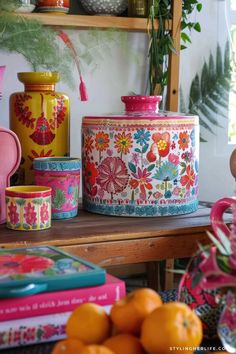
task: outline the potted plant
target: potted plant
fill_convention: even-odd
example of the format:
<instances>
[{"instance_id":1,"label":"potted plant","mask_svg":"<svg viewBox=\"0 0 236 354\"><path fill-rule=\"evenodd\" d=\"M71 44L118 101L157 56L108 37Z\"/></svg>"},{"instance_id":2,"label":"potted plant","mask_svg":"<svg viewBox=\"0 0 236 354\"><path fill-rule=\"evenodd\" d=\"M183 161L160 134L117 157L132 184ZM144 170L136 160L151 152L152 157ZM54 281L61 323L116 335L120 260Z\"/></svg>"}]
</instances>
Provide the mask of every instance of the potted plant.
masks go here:
<instances>
[{"instance_id":1,"label":"potted plant","mask_svg":"<svg viewBox=\"0 0 236 354\"><path fill-rule=\"evenodd\" d=\"M163 94L164 89L168 81L168 55L170 51L175 51L175 50L171 33L168 29L168 22L172 17L172 0L150 0L149 4L148 23L149 47L149 95L158 94ZM188 43L191 43L190 35L188 34L187 30L195 30L200 32L201 28L199 22L192 22L189 17L195 9L199 12L202 8L202 4L197 0L182 0L182 10L181 33L181 49L186 48ZM158 27L156 30L155 24L157 18L158 22Z\"/></svg>"}]
</instances>

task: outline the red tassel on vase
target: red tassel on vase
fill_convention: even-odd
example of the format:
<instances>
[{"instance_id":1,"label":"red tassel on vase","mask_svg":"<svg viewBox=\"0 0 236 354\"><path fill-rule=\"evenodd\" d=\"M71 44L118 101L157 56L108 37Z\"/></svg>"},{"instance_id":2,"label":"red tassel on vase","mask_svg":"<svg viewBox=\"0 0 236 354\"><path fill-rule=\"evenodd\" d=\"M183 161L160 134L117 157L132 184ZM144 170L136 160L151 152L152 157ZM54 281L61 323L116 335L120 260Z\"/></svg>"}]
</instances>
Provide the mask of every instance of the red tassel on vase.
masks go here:
<instances>
[{"instance_id":1,"label":"red tassel on vase","mask_svg":"<svg viewBox=\"0 0 236 354\"><path fill-rule=\"evenodd\" d=\"M80 97L81 101L86 101L88 100L88 96L86 86L82 76L82 74L80 66L79 57L73 44L66 33L63 31L59 31L58 33L60 38L61 38L66 45L71 51L79 74L80 80L79 90L80 92Z\"/></svg>"}]
</instances>

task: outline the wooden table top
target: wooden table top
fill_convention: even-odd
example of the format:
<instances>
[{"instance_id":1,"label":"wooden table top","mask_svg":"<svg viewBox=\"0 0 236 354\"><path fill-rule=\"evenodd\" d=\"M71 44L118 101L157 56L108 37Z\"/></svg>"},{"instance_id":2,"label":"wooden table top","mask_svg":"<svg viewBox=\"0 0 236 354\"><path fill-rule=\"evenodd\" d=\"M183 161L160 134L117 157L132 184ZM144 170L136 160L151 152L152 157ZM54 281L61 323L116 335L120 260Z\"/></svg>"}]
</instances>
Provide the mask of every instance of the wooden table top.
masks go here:
<instances>
[{"instance_id":1,"label":"wooden table top","mask_svg":"<svg viewBox=\"0 0 236 354\"><path fill-rule=\"evenodd\" d=\"M145 238L168 237L168 236L201 233L211 229L210 221L209 217L211 208L200 205L197 211L193 213L175 216L154 217L146 218L141 217L139 218L110 216L89 213L80 208L78 216L74 218L66 220L53 220L51 229L39 231L17 231L6 228L5 224L0 225L0 248L19 247L23 247L35 245L39 245L68 246L88 244L95 244L103 242L131 240L137 240ZM232 215L226 213L226 221L231 223Z\"/></svg>"}]
</instances>

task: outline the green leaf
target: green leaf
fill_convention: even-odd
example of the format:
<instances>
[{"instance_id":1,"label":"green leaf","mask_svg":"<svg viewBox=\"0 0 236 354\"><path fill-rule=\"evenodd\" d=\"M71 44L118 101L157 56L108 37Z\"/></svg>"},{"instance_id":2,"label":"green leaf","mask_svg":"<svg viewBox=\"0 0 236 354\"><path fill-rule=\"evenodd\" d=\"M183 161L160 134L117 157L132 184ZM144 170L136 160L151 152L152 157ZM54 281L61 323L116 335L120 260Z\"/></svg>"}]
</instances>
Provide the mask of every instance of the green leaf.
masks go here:
<instances>
[{"instance_id":1,"label":"green leaf","mask_svg":"<svg viewBox=\"0 0 236 354\"><path fill-rule=\"evenodd\" d=\"M223 272L230 273L232 272L232 269L229 264L228 258L227 256L223 256L219 255L221 256L218 255L216 258L217 263L219 267Z\"/></svg>"},{"instance_id":2,"label":"green leaf","mask_svg":"<svg viewBox=\"0 0 236 354\"><path fill-rule=\"evenodd\" d=\"M136 173L136 167L133 163L129 162L128 165L130 170L134 173Z\"/></svg>"},{"instance_id":3,"label":"green leaf","mask_svg":"<svg viewBox=\"0 0 236 354\"><path fill-rule=\"evenodd\" d=\"M140 153L141 153L141 150L139 148L135 148L135 152Z\"/></svg>"},{"instance_id":4,"label":"green leaf","mask_svg":"<svg viewBox=\"0 0 236 354\"><path fill-rule=\"evenodd\" d=\"M181 38L184 42L188 42L191 43L191 38L190 40L189 34L188 36L185 32L181 32Z\"/></svg>"},{"instance_id":5,"label":"green leaf","mask_svg":"<svg viewBox=\"0 0 236 354\"><path fill-rule=\"evenodd\" d=\"M197 11L200 12L202 9L202 4L200 3L199 2L196 6Z\"/></svg>"},{"instance_id":6,"label":"green leaf","mask_svg":"<svg viewBox=\"0 0 236 354\"><path fill-rule=\"evenodd\" d=\"M221 254L222 255L228 255L227 251L224 246L221 242L222 241L220 241L208 231L206 231L207 234L210 239L217 248Z\"/></svg>"},{"instance_id":7,"label":"green leaf","mask_svg":"<svg viewBox=\"0 0 236 354\"><path fill-rule=\"evenodd\" d=\"M197 32L201 32L201 27L199 22L198 22L196 23L195 23L193 27Z\"/></svg>"},{"instance_id":8,"label":"green leaf","mask_svg":"<svg viewBox=\"0 0 236 354\"><path fill-rule=\"evenodd\" d=\"M148 166L147 169L148 172L152 171L155 167L155 164L152 164Z\"/></svg>"},{"instance_id":9,"label":"green leaf","mask_svg":"<svg viewBox=\"0 0 236 354\"><path fill-rule=\"evenodd\" d=\"M58 209L60 210L63 204L65 204L66 200L64 193L62 190L57 188L55 191L55 194L52 199L52 204L53 208Z\"/></svg>"},{"instance_id":10,"label":"green leaf","mask_svg":"<svg viewBox=\"0 0 236 354\"><path fill-rule=\"evenodd\" d=\"M143 154L147 152L149 145L147 144L145 144L142 149L142 152Z\"/></svg>"},{"instance_id":11,"label":"green leaf","mask_svg":"<svg viewBox=\"0 0 236 354\"><path fill-rule=\"evenodd\" d=\"M228 255L231 255L232 251L231 246L231 242L228 236L225 235L223 231L219 228L217 228L217 235L219 238L222 244L223 244L226 251Z\"/></svg>"}]
</instances>

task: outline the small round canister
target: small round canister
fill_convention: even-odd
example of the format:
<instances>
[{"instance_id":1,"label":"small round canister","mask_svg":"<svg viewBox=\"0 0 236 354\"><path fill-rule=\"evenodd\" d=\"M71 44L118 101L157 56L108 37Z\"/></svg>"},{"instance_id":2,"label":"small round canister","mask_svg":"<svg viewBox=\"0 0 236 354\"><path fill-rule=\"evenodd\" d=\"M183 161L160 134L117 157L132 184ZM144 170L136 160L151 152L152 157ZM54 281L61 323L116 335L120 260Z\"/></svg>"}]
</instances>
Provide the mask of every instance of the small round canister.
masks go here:
<instances>
[{"instance_id":1,"label":"small round canister","mask_svg":"<svg viewBox=\"0 0 236 354\"><path fill-rule=\"evenodd\" d=\"M198 174L199 152L199 124L197 116L166 112L158 112L158 104L161 100L161 96L124 96L120 99L125 103L126 109L125 113L100 116L87 116L83 118L82 129L83 202L85 210L108 215L145 217L175 215L189 213L196 211L198 207Z\"/></svg>"},{"instance_id":2,"label":"small round canister","mask_svg":"<svg viewBox=\"0 0 236 354\"><path fill-rule=\"evenodd\" d=\"M79 193L80 183L80 168L81 164L79 158L67 157L51 157L49 158L38 158L34 159L33 164L35 179L35 183L38 185L45 185L52 188L52 219L66 219L74 217L78 214Z\"/></svg>"}]
</instances>

